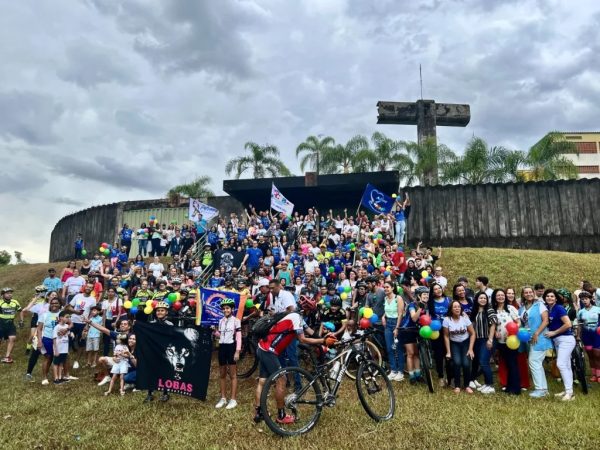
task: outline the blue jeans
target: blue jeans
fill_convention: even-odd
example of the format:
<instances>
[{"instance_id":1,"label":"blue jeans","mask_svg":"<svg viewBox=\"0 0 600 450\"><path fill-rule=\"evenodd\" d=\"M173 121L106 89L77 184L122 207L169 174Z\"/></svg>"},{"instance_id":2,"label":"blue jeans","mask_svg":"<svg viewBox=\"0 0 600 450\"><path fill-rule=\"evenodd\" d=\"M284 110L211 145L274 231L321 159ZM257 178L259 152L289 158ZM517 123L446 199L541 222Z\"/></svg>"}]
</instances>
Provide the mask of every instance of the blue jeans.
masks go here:
<instances>
[{"instance_id":1,"label":"blue jeans","mask_svg":"<svg viewBox=\"0 0 600 450\"><path fill-rule=\"evenodd\" d=\"M141 239L139 240L138 241L138 255L147 256L148 252L147 253L147 248L148 240L146 239Z\"/></svg>"},{"instance_id":2,"label":"blue jeans","mask_svg":"<svg viewBox=\"0 0 600 450\"><path fill-rule=\"evenodd\" d=\"M292 341L279 357L279 360L282 367L299 367L298 356L298 348L297 350L298 341L296 340ZM295 387L300 389L301 385L301 379L299 374L295 372Z\"/></svg>"},{"instance_id":3,"label":"blue jeans","mask_svg":"<svg viewBox=\"0 0 600 450\"><path fill-rule=\"evenodd\" d=\"M493 386L493 377L490 365L490 358L493 350L493 346L491 350L487 348L487 338L476 338L474 346L474 351L475 357L472 363L471 380L476 380L481 373L483 373L484 379L484 385Z\"/></svg>"},{"instance_id":4,"label":"blue jeans","mask_svg":"<svg viewBox=\"0 0 600 450\"><path fill-rule=\"evenodd\" d=\"M462 368L463 380L463 388L468 387L471 373L471 363L470 359L467 355L469 348L470 339L468 338L461 342L450 341L450 351L453 364L453 375L455 388L460 388L461 370Z\"/></svg>"},{"instance_id":5,"label":"blue jeans","mask_svg":"<svg viewBox=\"0 0 600 450\"><path fill-rule=\"evenodd\" d=\"M396 243L402 243L404 239L404 237L406 226L406 221L404 220L400 220L395 223L395 239Z\"/></svg>"},{"instance_id":6,"label":"blue jeans","mask_svg":"<svg viewBox=\"0 0 600 450\"><path fill-rule=\"evenodd\" d=\"M135 384L136 382L136 370L134 369L132 370L130 370L124 377L124 382L127 384Z\"/></svg>"},{"instance_id":7,"label":"blue jeans","mask_svg":"<svg viewBox=\"0 0 600 450\"><path fill-rule=\"evenodd\" d=\"M398 319L396 318L386 318L385 335L386 347L390 364L390 368L392 372L403 372L404 368L404 356L403 343L399 340L394 351L393 347L394 343L394 339L393 332L396 326ZM398 332L398 339L400 336Z\"/></svg>"}]
</instances>

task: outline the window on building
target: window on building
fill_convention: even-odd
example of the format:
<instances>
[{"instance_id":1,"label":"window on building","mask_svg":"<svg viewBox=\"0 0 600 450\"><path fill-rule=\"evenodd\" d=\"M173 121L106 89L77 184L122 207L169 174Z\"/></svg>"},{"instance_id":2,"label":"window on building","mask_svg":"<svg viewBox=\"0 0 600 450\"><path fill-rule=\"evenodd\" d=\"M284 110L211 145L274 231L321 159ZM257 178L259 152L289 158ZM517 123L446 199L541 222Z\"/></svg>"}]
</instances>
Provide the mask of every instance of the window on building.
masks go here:
<instances>
[{"instance_id":1,"label":"window on building","mask_svg":"<svg viewBox=\"0 0 600 450\"><path fill-rule=\"evenodd\" d=\"M580 174L596 174L600 173L600 167L598 166L577 166Z\"/></svg>"},{"instance_id":2,"label":"window on building","mask_svg":"<svg viewBox=\"0 0 600 450\"><path fill-rule=\"evenodd\" d=\"M579 152L579 153L583 153L588 154L593 153L597 153L597 146L596 142L578 142L574 144Z\"/></svg>"},{"instance_id":3,"label":"window on building","mask_svg":"<svg viewBox=\"0 0 600 450\"><path fill-rule=\"evenodd\" d=\"M568 140L581 140L582 138L582 136L578 136L569 135L565 136L565 139Z\"/></svg>"}]
</instances>

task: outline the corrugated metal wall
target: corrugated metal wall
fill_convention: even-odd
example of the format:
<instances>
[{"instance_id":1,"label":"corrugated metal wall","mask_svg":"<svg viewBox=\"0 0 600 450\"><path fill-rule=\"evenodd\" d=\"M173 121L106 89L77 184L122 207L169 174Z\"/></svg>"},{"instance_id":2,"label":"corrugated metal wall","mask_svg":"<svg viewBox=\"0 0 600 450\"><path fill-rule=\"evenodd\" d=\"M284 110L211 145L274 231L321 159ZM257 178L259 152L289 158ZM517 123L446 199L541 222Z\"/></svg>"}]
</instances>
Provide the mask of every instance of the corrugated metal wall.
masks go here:
<instances>
[{"instance_id":1,"label":"corrugated metal wall","mask_svg":"<svg viewBox=\"0 0 600 450\"><path fill-rule=\"evenodd\" d=\"M153 209L144 209L123 211L123 223L119 224L121 227L125 222L134 230L139 229L142 223L149 223L150 216L155 216L159 223L168 225L174 222L180 226L188 221L188 208L155 208ZM130 254L132 257L138 254L138 242L135 238L132 243L132 246Z\"/></svg>"}]
</instances>

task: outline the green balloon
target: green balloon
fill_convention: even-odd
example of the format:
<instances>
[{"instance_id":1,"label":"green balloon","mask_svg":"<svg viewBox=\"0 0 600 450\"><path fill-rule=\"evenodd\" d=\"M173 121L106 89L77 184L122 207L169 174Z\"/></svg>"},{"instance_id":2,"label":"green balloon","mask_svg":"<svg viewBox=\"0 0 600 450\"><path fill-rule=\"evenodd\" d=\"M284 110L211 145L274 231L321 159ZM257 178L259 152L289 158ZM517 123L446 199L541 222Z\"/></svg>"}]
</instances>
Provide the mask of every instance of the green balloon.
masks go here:
<instances>
[{"instance_id":1,"label":"green balloon","mask_svg":"<svg viewBox=\"0 0 600 450\"><path fill-rule=\"evenodd\" d=\"M174 302L176 301L177 297L176 293L172 293L174 292L170 293L169 293L167 297L169 301Z\"/></svg>"},{"instance_id":2,"label":"green balloon","mask_svg":"<svg viewBox=\"0 0 600 450\"><path fill-rule=\"evenodd\" d=\"M397 289L397 293L400 295L402 295L404 292L403 288L400 286L398 286Z\"/></svg>"},{"instance_id":3,"label":"green balloon","mask_svg":"<svg viewBox=\"0 0 600 450\"><path fill-rule=\"evenodd\" d=\"M429 339L431 336L433 332L433 331L430 326L424 326L420 328L419 332L420 336L424 338L425 339Z\"/></svg>"},{"instance_id":4,"label":"green balloon","mask_svg":"<svg viewBox=\"0 0 600 450\"><path fill-rule=\"evenodd\" d=\"M350 248L351 250L355 250L356 247L354 243L352 243L351 245L350 243Z\"/></svg>"},{"instance_id":5,"label":"green balloon","mask_svg":"<svg viewBox=\"0 0 600 450\"><path fill-rule=\"evenodd\" d=\"M351 291L351 286L345 286L344 290L346 293L350 293Z\"/></svg>"},{"instance_id":6,"label":"green balloon","mask_svg":"<svg viewBox=\"0 0 600 450\"><path fill-rule=\"evenodd\" d=\"M254 303L252 299L247 299L245 305L246 308L252 308L254 305Z\"/></svg>"},{"instance_id":7,"label":"green balloon","mask_svg":"<svg viewBox=\"0 0 600 450\"><path fill-rule=\"evenodd\" d=\"M380 232L377 236L378 239L382 239L383 237L383 236Z\"/></svg>"},{"instance_id":8,"label":"green balloon","mask_svg":"<svg viewBox=\"0 0 600 450\"><path fill-rule=\"evenodd\" d=\"M334 267L330 266L329 268L329 272L332 273L335 271Z\"/></svg>"},{"instance_id":9,"label":"green balloon","mask_svg":"<svg viewBox=\"0 0 600 450\"><path fill-rule=\"evenodd\" d=\"M86 256L87 255L87 251L84 249L83 248L81 252L82 256Z\"/></svg>"},{"instance_id":10,"label":"green balloon","mask_svg":"<svg viewBox=\"0 0 600 450\"><path fill-rule=\"evenodd\" d=\"M366 308L362 307L359 310L359 318L363 316L364 314L364 309Z\"/></svg>"},{"instance_id":11,"label":"green balloon","mask_svg":"<svg viewBox=\"0 0 600 450\"><path fill-rule=\"evenodd\" d=\"M132 301L132 305L137 307L140 303L140 299L138 298L134 298Z\"/></svg>"}]
</instances>

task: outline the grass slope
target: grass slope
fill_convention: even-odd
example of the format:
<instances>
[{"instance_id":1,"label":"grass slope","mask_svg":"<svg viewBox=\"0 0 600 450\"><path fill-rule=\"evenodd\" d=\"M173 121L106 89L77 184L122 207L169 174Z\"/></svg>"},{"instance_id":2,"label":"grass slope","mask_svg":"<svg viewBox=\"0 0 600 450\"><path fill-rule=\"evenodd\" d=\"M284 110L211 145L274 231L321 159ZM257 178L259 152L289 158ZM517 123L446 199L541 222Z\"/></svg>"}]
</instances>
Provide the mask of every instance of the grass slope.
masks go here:
<instances>
[{"instance_id":1,"label":"grass slope","mask_svg":"<svg viewBox=\"0 0 600 450\"><path fill-rule=\"evenodd\" d=\"M142 405L143 393L104 398L103 389L92 384L90 371L82 368L76 373L81 379L64 386L40 386L40 368L35 367L36 384L22 382L27 360L23 354L24 334L20 334L15 355L16 362L12 366L0 365L0 448L124 448L301 448L305 449L372 448L525 448L529 449L578 448L596 448L598 441L598 431L592 419L600 403L600 386L594 386L590 395L584 396L576 389L576 400L566 404L552 398L533 401L526 395L515 398L498 394L489 397L457 395L446 389L431 396L423 386L410 386L406 383L396 383L397 404L396 417L390 422L376 425L361 408L352 380L344 380L341 397L334 409L325 410L316 428L309 434L298 438L283 440L275 436L264 425L254 426L251 421L254 381L245 379L240 382L239 407L234 411L215 410L214 405L219 397L216 370L212 371L207 403L175 397L167 404ZM441 263L450 281L464 274L472 280L481 273L489 276L494 286L515 286L542 281L548 285L574 288L582 276L597 282L596 256L553 252L488 249L445 249ZM16 289L16 297L24 302L45 276L49 264L0 267L0 286L10 285ZM551 392L559 392L561 385L550 381ZM60 270L62 264L51 264Z\"/></svg>"}]
</instances>

